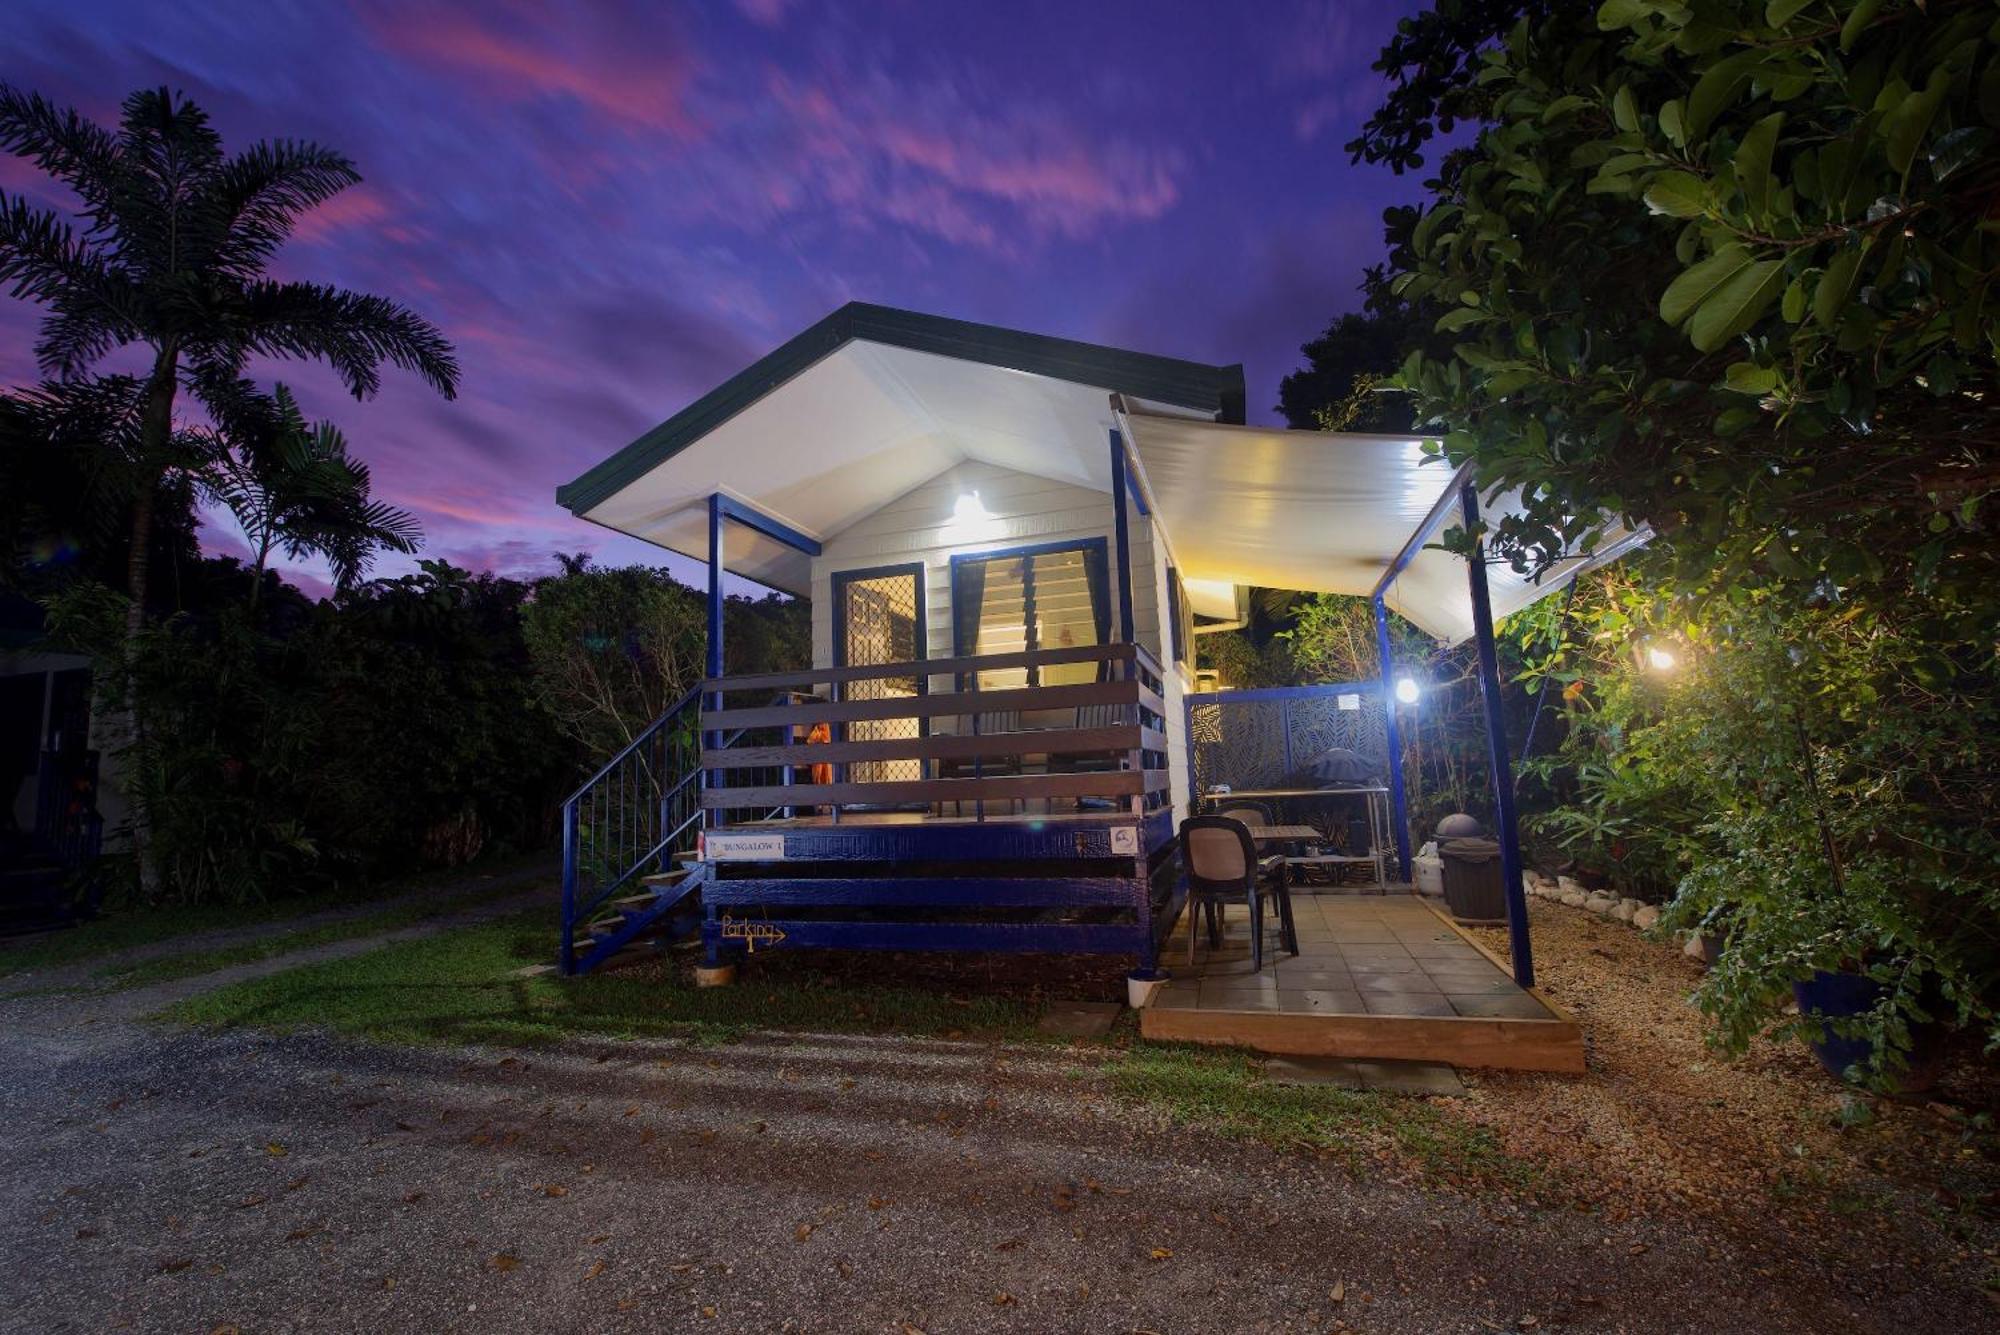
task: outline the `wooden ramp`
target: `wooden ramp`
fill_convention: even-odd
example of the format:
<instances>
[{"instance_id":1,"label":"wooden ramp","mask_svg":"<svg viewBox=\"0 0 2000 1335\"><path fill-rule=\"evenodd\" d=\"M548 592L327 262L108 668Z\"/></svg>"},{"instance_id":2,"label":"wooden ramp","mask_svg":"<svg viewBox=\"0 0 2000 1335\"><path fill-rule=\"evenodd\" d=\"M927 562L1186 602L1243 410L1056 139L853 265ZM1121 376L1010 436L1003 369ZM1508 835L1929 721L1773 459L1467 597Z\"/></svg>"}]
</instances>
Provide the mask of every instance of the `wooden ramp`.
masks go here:
<instances>
[{"instance_id":1,"label":"wooden ramp","mask_svg":"<svg viewBox=\"0 0 2000 1335\"><path fill-rule=\"evenodd\" d=\"M1455 1065L1579 1073L1585 1069L1581 1030L1575 1020L1538 993L1516 986L1505 966L1416 895L1310 894L1295 888L1294 906L1302 953L1295 958L1279 950L1275 915L1266 921L1264 970L1250 972L1248 916L1240 905L1226 914L1223 945L1213 950L1204 936L1193 969L1187 966L1186 916L1163 947L1162 964L1175 976L1140 1014L1143 1038L1234 1045L1276 1054L1443 1062Z\"/></svg>"}]
</instances>

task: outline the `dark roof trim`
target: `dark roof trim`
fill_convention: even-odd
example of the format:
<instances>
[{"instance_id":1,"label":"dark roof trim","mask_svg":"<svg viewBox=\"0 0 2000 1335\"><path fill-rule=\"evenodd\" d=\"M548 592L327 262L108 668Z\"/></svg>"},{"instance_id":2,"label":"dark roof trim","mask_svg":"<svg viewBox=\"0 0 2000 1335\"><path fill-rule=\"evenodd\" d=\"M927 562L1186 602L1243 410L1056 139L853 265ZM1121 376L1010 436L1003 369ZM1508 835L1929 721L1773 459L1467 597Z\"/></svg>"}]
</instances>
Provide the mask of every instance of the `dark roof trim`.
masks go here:
<instances>
[{"instance_id":1,"label":"dark roof trim","mask_svg":"<svg viewBox=\"0 0 2000 1335\"><path fill-rule=\"evenodd\" d=\"M558 488L557 501L576 514L583 514L849 341L868 341L1100 387L1219 416L1223 422L1243 423L1247 403L1242 366L1220 367L857 302L843 306L571 482Z\"/></svg>"}]
</instances>

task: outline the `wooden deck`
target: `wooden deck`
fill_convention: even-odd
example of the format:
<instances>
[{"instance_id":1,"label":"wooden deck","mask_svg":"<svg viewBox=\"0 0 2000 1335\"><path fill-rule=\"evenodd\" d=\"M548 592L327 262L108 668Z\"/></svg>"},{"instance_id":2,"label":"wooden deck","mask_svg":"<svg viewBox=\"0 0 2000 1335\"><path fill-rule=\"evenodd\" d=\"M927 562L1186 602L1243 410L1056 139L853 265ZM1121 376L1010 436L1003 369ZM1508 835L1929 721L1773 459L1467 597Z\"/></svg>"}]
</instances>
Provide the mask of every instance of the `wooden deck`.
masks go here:
<instances>
[{"instance_id":1,"label":"wooden deck","mask_svg":"<svg viewBox=\"0 0 2000 1335\"><path fill-rule=\"evenodd\" d=\"M1505 966L1421 898L1403 891L1381 896L1309 893L1293 890L1301 953L1295 958L1278 949L1275 916L1267 923L1265 968L1257 975L1249 971L1248 915L1240 906L1227 912L1223 946L1213 951L1203 939L1193 969L1187 966L1186 914L1162 950L1162 965L1175 976L1140 1014L1143 1038L1244 1046L1283 1055L1434 1061L1459 1065L1581 1073L1585 1057L1577 1022L1541 995L1515 985Z\"/></svg>"}]
</instances>

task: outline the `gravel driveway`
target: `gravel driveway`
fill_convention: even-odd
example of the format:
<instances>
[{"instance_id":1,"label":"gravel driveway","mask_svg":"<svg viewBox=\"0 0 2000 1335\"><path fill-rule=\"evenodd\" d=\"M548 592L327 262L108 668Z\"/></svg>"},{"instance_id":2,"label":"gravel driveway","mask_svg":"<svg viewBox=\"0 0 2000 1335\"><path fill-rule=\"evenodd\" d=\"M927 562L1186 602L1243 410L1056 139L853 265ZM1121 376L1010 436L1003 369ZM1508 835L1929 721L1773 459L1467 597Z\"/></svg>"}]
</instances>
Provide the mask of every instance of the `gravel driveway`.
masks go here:
<instances>
[{"instance_id":1,"label":"gravel driveway","mask_svg":"<svg viewBox=\"0 0 2000 1335\"><path fill-rule=\"evenodd\" d=\"M1167 1130L1112 1100L1097 1069L1105 1050L799 1035L712 1048L657 1043L575 1044L556 1050L402 1049L299 1036L172 1032L118 1018L65 1029L43 1004L36 1025L16 1027L0 1005L0 1272L6 1275L0 1330L871 1330L1196 1331L1326 1329L1425 1332L1533 1329L1811 1331L1973 1328L1990 1315L1976 1296L1912 1295L1862 1308L1835 1272L1798 1258L1734 1255L1692 1232L1562 1211L1534 1212L1348 1172L1335 1161Z\"/></svg>"}]
</instances>

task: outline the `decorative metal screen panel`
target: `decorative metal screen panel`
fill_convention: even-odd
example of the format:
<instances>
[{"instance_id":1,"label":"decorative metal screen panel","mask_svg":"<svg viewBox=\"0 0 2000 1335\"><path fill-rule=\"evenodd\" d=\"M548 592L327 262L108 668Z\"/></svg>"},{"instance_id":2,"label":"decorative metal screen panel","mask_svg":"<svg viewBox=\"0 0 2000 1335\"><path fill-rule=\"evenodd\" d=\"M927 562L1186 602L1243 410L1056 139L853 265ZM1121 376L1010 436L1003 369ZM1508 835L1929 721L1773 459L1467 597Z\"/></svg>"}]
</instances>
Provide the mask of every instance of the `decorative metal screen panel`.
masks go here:
<instances>
[{"instance_id":1,"label":"decorative metal screen panel","mask_svg":"<svg viewBox=\"0 0 2000 1335\"><path fill-rule=\"evenodd\" d=\"M1285 787L1287 776L1332 748L1351 749L1385 777L1388 770L1387 723L1382 693L1371 684L1316 687L1310 693L1271 698L1260 692L1242 692L1242 699L1231 699L1229 692L1190 701L1188 722L1194 791L1199 796L1220 783L1237 790Z\"/></svg>"},{"instance_id":2,"label":"decorative metal screen panel","mask_svg":"<svg viewBox=\"0 0 2000 1335\"><path fill-rule=\"evenodd\" d=\"M843 662L851 667L913 661L923 657L918 631L919 601L919 576L913 571L844 580L841 593L844 633ZM901 760L852 762L847 776L852 783L924 779L922 760ZM922 677L861 680L849 684L845 697L854 700L904 698L923 693ZM919 737L920 721L915 718L852 722L846 725L846 738L856 741Z\"/></svg>"}]
</instances>

